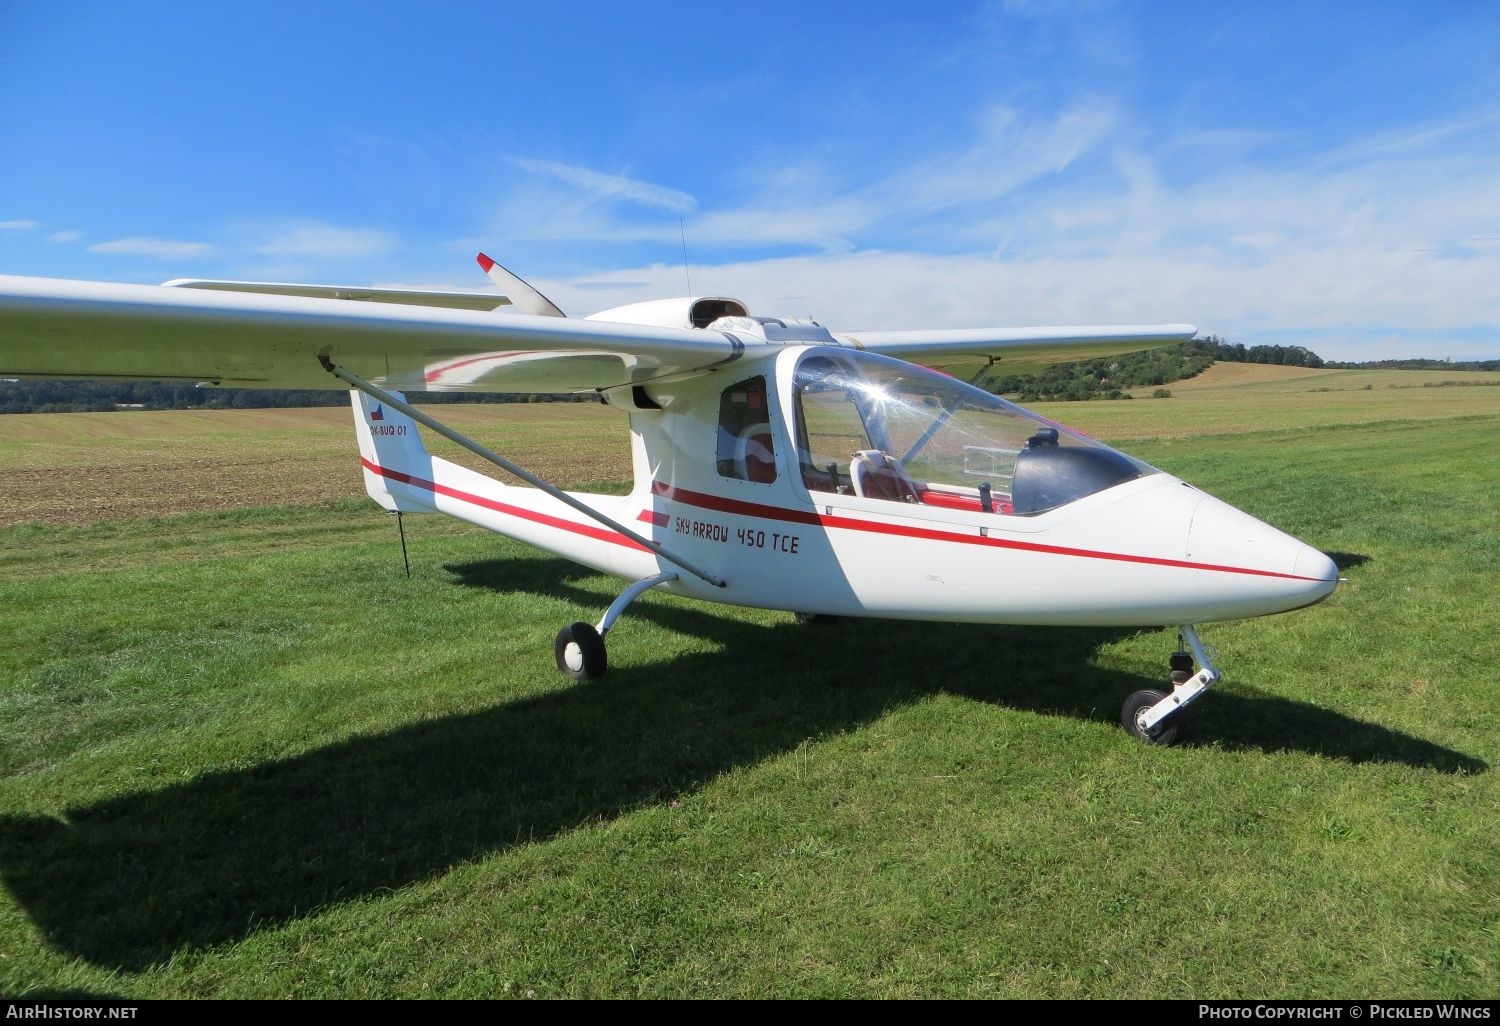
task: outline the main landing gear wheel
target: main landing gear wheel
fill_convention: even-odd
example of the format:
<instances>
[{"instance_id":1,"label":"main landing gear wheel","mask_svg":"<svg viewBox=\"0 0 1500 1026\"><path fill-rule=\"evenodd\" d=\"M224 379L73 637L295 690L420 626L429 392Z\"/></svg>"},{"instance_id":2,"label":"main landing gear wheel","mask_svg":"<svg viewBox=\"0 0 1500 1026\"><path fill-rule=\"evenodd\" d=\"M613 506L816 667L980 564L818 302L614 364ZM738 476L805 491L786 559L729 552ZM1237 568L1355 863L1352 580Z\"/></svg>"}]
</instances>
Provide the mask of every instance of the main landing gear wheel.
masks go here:
<instances>
[{"instance_id":1,"label":"main landing gear wheel","mask_svg":"<svg viewBox=\"0 0 1500 1026\"><path fill-rule=\"evenodd\" d=\"M1140 723L1142 714L1167 696L1158 690L1145 689L1135 692L1126 700L1122 709L1121 722L1125 730L1134 737L1149 744L1168 746L1175 744L1178 739L1182 713L1180 710L1164 723L1159 723L1154 733L1148 730Z\"/></svg>"},{"instance_id":2,"label":"main landing gear wheel","mask_svg":"<svg viewBox=\"0 0 1500 1026\"><path fill-rule=\"evenodd\" d=\"M607 659L604 639L628 605L651 588L677 580L677 572L665 571L637 581L624 590L608 608L597 627L583 622L576 622L562 629L556 637L555 646L556 663L560 671L578 680L595 680L605 676L607 669Z\"/></svg>"},{"instance_id":3,"label":"main landing gear wheel","mask_svg":"<svg viewBox=\"0 0 1500 1026\"><path fill-rule=\"evenodd\" d=\"M603 677L607 670L607 658L604 640L593 626L587 623L577 622L562 629L556 637L555 652L558 669L578 680L593 680Z\"/></svg>"}]
</instances>

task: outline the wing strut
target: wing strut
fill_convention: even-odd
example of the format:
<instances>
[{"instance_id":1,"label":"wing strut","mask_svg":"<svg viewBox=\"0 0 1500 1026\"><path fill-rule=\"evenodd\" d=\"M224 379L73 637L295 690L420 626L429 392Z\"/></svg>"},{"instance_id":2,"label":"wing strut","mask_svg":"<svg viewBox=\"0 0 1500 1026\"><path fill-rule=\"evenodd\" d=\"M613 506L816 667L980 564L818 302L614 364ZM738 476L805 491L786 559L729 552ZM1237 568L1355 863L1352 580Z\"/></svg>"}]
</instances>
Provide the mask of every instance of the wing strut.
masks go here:
<instances>
[{"instance_id":1,"label":"wing strut","mask_svg":"<svg viewBox=\"0 0 1500 1026\"><path fill-rule=\"evenodd\" d=\"M388 392L333 363L327 356L320 355L319 360L326 371L358 390L389 405L453 442L534 486L554 498L716 587L726 587L726 581L703 570L668 551L659 543L646 538L589 506L561 489L485 447L467 438Z\"/></svg>"}]
</instances>

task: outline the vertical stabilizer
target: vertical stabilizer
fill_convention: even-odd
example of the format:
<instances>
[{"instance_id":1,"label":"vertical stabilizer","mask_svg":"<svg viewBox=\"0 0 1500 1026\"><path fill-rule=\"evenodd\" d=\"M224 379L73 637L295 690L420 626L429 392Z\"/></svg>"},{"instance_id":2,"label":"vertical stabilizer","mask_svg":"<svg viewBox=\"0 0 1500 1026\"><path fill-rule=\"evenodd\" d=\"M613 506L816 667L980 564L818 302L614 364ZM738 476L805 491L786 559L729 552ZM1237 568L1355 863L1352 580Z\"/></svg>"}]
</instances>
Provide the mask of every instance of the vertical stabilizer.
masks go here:
<instances>
[{"instance_id":1,"label":"vertical stabilizer","mask_svg":"<svg viewBox=\"0 0 1500 1026\"><path fill-rule=\"evenodd\" d=\"M411 487L411 481L431 482L434 477L432 457L428 454L415 423L404 414L357 390L351 390L351 399L366 489L369 496L388 511L413 512L434 512L431 487Z\"/></svg>"}]
</instances>

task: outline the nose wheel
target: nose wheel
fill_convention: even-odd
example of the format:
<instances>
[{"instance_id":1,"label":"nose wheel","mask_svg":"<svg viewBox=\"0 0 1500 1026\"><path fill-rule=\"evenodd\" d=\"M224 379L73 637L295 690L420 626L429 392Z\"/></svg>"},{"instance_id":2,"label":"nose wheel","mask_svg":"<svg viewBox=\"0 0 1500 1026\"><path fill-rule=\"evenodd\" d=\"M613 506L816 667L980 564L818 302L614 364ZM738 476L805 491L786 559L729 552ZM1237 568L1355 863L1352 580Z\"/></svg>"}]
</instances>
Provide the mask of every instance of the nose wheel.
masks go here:
<instances>
[{"instance_id":1,"label":"nose wheel","mask_svg":"<svg viewBox=\"0 0 1500 1026\"><path fill-rule=\"evenodd\" d=\"M1142 722L1145 713L1168 697L1166 693L1151 689L1144 689L1134 693L1127 698L1122 709L1121 723L1127 733L1148 744L1170 746L1176 743L1182 723L1181 715L1177 715L1157 726L1155 730L1147 729Z\"/></svg>"},{"instance_id":2,"label":"nose wheel","mask_svg":"<svg viewBox=\"0 0 1500 1026\"><path fill-rule=\"evenodd\" d=\"M1121 723L1127 733L1148 744L1170 746L1179 740L1183 722L1183 709L1203 695L1214 684L1221 679L1221 674L1212 664L1193 625L1181 625L1181 642L1187 645L1191 653L1179 649L1170 659L1172 692L1147 689L1135 692L1125 701L1121 714ZM1200 668L1193 673L1194 659Z\"/></svg>"}]
</instances>

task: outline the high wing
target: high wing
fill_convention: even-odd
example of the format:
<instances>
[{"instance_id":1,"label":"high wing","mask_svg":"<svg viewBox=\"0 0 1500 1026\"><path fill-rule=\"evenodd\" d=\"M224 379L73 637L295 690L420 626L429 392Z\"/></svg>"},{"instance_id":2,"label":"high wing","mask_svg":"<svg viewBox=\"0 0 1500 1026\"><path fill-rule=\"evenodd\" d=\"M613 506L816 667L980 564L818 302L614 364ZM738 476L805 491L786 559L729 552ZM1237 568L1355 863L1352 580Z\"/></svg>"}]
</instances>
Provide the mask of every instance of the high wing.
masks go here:
<instances>
[{"instance_id":1,"label":"high wing","mask_svg":"<svg viewBox=\"0 0 1500 1026\"><path fill-rule=\"evenodd\" d=\"M1186 324L1036 327L911 331L883 331L836 333L838 340L874 352L956 373L960 368L983 369L986 360L999 361L1004 373L1030 373L1052 364L1111 356L1163 347L1192 339L1197 332L1196 326Z\"/></svg>"},{"instance_id":2,"label":"high wing","mask_svg":"<svg viewBox=\"0 0 1500 1026\"><path fill-rule=\"evenodd\" d=\"M320 364L322 357L393 390L555 392L607 388L710 367L736 359L745 348L739 340L718 331L603 322L384 301L360 302L320 295L229 291L208 287L169 287L0 276L0 377L172 379L227 386L298 389L338 387Z\"/></svg>"},{"instance_id":3,"label":"high wing","mask_svg":"<svg viewBox=\"0 0 1500 1026\"><path fill-rule=\"evenodd\" d=\"M1191 325L1011 328L831 334L816 323L745 317L742 303L726 299L665 300L612 310L589 319L569 319L522 281L516 306L498 311L507 299L494 293L445 292L178 279L166 287L0 276L0 377L166 379L225 386L298 389L336 388L322 365L325 359L390 390L560 392L604 389L709 369L738 359L749 345L844 344L956 372L965 363L981 368L1001 358L1007 371L1169 345L1195 335Z\"/></svg>"}]
</instances>

